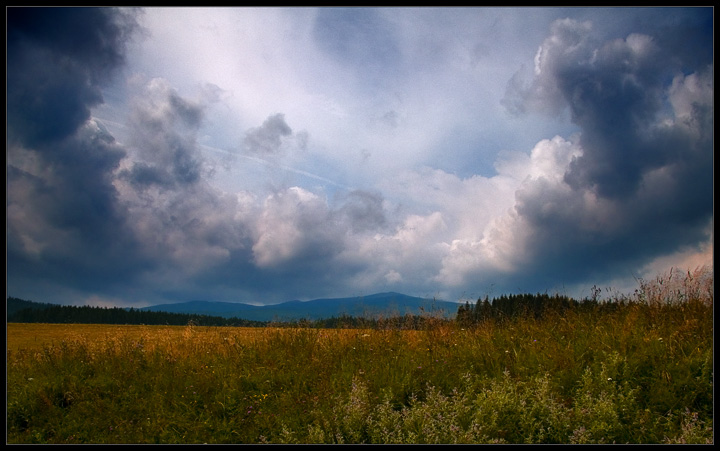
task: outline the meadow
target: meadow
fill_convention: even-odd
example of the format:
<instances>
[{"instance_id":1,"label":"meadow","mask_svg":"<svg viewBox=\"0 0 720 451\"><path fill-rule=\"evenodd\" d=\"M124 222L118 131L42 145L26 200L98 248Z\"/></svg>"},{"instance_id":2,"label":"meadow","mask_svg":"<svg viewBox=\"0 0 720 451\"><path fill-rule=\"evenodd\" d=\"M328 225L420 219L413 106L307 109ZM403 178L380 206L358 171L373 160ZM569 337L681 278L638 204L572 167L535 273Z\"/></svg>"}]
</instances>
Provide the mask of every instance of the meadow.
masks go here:
<instances>
[{"instance_id":1,"label":"meadow","mask_svg":"<svg viewBox=\"0 0 720 451\"><path fill-rule=\"evenodd\" d=\"M420 331L387 326L374 329L330 329L299 327L237 328L233 327L7 324L7 443L185 443L713 443L713 279L689 273L681 280L659 279L642 285L632 298L615 299L614 309L576 309L465 325L445 318L426 321Z\"/></svg>"}]
</instances>

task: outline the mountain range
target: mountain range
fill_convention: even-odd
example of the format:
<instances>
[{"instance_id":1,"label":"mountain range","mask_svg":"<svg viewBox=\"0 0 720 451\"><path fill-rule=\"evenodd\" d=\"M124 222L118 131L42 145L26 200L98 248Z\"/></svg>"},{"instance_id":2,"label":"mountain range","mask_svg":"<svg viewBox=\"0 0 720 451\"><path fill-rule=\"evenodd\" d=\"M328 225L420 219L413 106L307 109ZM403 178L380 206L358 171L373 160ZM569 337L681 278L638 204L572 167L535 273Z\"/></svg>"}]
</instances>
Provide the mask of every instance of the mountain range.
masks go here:
<instances>
[{"instance_id":1,"label":"mountain range","mask_svg":"<svg viewBox=\"0 0 720 451\"><path fill-rule=\"evenodd\" d=\"M148 306L136 310L159 311L173 313L185 313L245 319L255 321L285 321L326 319L336 317L347 316L371 318L401 316L406 314L417 315L425 314L446 317L454 317L460 304L452 302L416 297L394 292L387 292L365 296L319 299L304 301L295 300L273 305L254 305L242 303L205 301L194 301Z\"/></svg>"}]
</instances>

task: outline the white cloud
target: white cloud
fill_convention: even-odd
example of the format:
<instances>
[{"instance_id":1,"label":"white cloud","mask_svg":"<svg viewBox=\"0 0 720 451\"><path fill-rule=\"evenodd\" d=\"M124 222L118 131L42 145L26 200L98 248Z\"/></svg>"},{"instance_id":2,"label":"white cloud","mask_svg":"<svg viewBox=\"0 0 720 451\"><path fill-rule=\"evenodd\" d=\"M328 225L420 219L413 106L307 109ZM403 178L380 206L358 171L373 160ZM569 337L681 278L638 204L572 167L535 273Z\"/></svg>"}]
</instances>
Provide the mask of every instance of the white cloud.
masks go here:
<instances>
[{"instance_id":1,"label":"white cloud","mask_svg":"<svg viewBox=\"0 0 720 451\"><path fill-rule=\"evenodd\" d=\"M255 225L257 237L252 249L256 264L261 267L271 267L295 260L301 255L321 253L332 253L338 239L332 224L328 223L329 209L326 201L313 193L298 187L292 187L285 191L273 194L266 199L261 217ZM295 263L302 265L302 260ZM325 255L328 259L332 255Z\"/></svg>"}]
</instances>

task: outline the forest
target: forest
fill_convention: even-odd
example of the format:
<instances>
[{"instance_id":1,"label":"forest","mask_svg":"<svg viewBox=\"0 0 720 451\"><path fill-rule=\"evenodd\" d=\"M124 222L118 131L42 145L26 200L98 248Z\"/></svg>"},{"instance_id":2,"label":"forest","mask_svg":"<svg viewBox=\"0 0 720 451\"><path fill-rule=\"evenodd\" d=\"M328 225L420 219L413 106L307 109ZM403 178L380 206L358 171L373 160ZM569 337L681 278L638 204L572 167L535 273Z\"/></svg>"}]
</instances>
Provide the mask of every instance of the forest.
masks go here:
<instances>
[{"instance_id":1,"label":"forest","mask_svg":"<svg viewBox=\"0 0 720 451\"><path fill-rule=\"evenodd\" d=\"M633 301L621 300L601 302L596 299L584 299L579 301L567 296L540 293L532 294L503 295L491 299L487 297L478 299L476 303L459 303L457 312L454 318L441 318L435 314L415 315L408 314L374 318L346 315L336 316L314 320L303 319L295 321L273 322L257 321L234 317L228 318L217 316L186 313L176 313L140 310L132 308L62 305L29 301L12 297L7 298L7 322L28 323L160 325L232 326L241 327L258 327L286 325L316 328L407 329L421 329L431 323L446 321L455 321L462 325L468 326L488 320L502 320L520 316L529 316L540 318L549 312L560 313L570 310L608 310Z\"/></svg>"},{"instance_id":2,"label":"forest","mask_svg":"<svg viewBox=\"0 0 720 451\"><path fill-rule=\"evenodd\" d=\"M246 320L237 318L225 318L217 316L147 311L130 308L87 306L75 306L40 303L9 297L7 301L7 322L26 323L122 324L171 325L226 326L251 327L266 326L264 322Z\"/></svg>"}]
</instances>

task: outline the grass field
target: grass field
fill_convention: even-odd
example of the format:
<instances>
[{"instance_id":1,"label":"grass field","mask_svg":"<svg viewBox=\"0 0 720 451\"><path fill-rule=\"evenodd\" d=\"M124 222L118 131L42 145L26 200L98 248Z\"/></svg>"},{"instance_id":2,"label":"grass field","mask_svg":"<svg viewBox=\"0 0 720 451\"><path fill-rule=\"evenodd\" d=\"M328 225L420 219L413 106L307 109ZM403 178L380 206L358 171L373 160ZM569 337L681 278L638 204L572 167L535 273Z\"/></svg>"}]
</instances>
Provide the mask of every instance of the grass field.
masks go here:
<instances>
[{"instance_id":1,"label":"grass field","mask_svg":"<svg viewBox=\"0 0 720 451\"><path fill-rule=\"evenodd\" d=\"M630 303L611 311L569 311L538 318L521 317L506 321L487 321L469 328L447 321L430 322L424 331L329 329L8 324L7 385L7 443L713 443L713 312L711 291L702 297L686 296L680 301Z\"/></svg>"},{"instance_id":2,"label":"grass field","mask_svg":"<svg viewBox=\"0 0 720 451\"><path fill-rule=\"evenodd\" d=\"M43 324L9 323L6 330L7 334L7 351L17 351L21 349L30 350L41 350L47 346L52 346L63 341L72 341L85 340L89 342L97 342L108 339L115 339L120 337L139 338L149 331L147 326L91 324ZM172 326L163 327L159 326L153 329L153 334L181 335L183 328Z\"/></svg>"}]
</instances>

